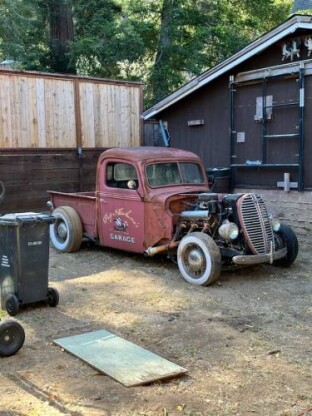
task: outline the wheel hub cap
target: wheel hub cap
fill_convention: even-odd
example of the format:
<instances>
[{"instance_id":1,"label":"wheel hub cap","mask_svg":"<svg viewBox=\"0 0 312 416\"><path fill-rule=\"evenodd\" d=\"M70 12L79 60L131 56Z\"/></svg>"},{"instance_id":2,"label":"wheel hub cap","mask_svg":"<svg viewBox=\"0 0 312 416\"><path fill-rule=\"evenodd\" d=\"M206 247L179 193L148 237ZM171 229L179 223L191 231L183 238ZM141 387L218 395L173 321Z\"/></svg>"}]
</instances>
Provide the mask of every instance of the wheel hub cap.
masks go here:
<instances>
[{"instance_id":1,"label":"wheel hub cap","mask_svg":"<svg viewBox=\"0 0 312 416\"><path fill-rule=\"evenodd\" d=\"M66 239L67 235L67 229L66 225L62 222L58 225L57 230L57 232L60 238L65 239Z\"/></svg>"},{"instance_id":2,"label":"wheel hub cap","mask_svg":"<svg viewBox=\"0 0 312 416\"><path fill-rule=\"evenodd\" d=\"M200 250L198 249L193 249L189 252L188 257L188 261L190 268L194 271L199 271L203 268L204 264L204 259Z\"/></svg>"}]
</instances>

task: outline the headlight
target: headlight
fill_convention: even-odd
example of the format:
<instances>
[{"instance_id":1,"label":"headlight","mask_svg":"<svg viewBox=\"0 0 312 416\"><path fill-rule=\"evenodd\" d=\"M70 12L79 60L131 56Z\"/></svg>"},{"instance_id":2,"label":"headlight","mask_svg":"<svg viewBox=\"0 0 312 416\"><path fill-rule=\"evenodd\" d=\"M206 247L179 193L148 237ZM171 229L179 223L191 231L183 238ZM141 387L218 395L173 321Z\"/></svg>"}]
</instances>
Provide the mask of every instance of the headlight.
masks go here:
<instances>
[{"instance_id":1,"label":"headlight","mask_svg":"<svg viewBox=\"0 0 312 416\"><path fill-rule=\"evenodd\" d=\"M272 226L274 232L278 232L280 230L280 226L281 226L280 222L278 218L272 218L271 222Z\"/></svg>"},{"instance_id":2,"label":"headlight","mask_svg":"<svg viewBox=\"0 0 312 416\"><path fill-rule=\"evenodd\" d=\"M219 229L219 235L226 240L234 240L238 237L239 231L238 226L234 223L227 221L228 222L224 222Z\"/></svg>"}]
</instances>

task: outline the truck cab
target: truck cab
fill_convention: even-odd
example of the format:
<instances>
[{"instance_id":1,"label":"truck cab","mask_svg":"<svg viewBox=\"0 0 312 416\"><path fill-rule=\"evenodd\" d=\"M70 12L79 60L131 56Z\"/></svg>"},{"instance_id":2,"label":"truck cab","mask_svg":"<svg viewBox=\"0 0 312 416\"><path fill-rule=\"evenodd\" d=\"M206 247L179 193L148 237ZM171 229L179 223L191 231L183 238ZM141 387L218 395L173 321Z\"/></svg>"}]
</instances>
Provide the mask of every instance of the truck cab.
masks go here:
<instances>
[{"instance_id":1,"label":"truck cab","mask_svg":"<svg viewBox=\"0 0 312 416\"><path fill-rule=\"evenodd\" d=\"M183 150L152 147L146 147L139 150L137 148L127 149L116 148L103 153L99 160L97 171L97 191L98 213L100 220L98 224L98 236L101 245L142 253L149 247L171 241L175 221L174 214L169 210L168 201L172 196L191 192L203 192L208 190L208 184L204 169L199 158Z\"/></svg>"}]
</instances>

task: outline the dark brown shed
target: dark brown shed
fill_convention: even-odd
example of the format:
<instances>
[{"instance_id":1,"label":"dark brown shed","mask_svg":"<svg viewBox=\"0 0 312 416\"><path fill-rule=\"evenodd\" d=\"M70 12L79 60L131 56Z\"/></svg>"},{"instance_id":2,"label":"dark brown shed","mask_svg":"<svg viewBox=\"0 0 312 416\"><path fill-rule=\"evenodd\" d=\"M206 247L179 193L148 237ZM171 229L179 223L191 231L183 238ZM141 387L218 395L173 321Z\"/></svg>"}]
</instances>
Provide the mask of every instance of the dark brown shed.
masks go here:
<instances>
[{"instance_id":1,"label":"dark brown shed","mask_svg":"<svg viewBox=\"0 0 312 416\"><path fill-rule=\"evenodd\" d=\"M230 168L233 188L258 188L276 190L289 186L300 191L312 189L312 165L309 159L312 152L312 138L310 134L312 127L312 16L293 15L285 22L264 35L231 57L195 78L144 113L145 129L145 144L166 144L152 136L159 121L167 127L170 134L170 145L190 150L200 155L207 168L220 167Z\"/></svg>"}]
</instances>

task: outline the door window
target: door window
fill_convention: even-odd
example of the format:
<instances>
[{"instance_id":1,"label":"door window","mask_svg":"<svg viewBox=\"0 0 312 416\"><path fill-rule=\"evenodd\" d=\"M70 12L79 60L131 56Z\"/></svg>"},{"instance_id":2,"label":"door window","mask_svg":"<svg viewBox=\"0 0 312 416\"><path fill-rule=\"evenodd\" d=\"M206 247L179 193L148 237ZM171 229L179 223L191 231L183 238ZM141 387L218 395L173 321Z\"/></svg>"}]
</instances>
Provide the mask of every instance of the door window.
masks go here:
<instances>
[{"instance_id":1,"label":"door window","mask_svg":"<svg viewBox=\"0 0 312 416\"><path fill-rule=\"evenodd\" d=\"M128 189L134 189L138 188L138 180L137 173L135 167L129 164L125 163L108 163L106 169L106 184L108 187Z\"/></svg>"}]
</instances>

